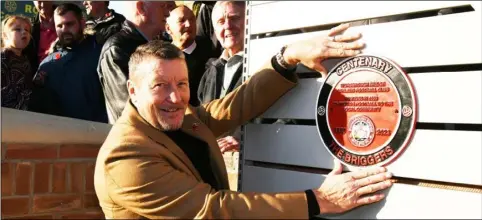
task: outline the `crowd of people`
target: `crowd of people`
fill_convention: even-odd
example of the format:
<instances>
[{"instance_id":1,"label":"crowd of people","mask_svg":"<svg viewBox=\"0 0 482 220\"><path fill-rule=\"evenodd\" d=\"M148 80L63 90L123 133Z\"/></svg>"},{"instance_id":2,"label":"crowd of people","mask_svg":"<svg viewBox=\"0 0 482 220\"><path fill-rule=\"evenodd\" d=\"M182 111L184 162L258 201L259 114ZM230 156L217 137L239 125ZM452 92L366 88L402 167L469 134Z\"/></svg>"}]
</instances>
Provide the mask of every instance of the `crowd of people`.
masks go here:
<instances>
[{"instance_id":1,"label":"crowd of people","mask_svg":"<svg viewBox=\"0 0 482 220\"><path fill-rule=\"evenodd\" d=\"M21 16L10 16L2 21L2 107L11 108L80 119L113 124L121 114L128 98L127 83L129 70L128 63L131 55L138 46L153 40L163 40L171 43L183 51L189 72L190 104L196 106L224 96L241 84L242 66L242 52L244 45L244 20L245 2L223 3L213 12L215 1L196 2L192 11L188 6L178 5L173 1L134 1L122 3L126 10L120 14L109 8L109 1L83 1L88 17L83 17L81 8L72 3L54 5L52 1L33 1L39 12L33 21ZM240 135L238 129L220 136L218 141L223 152L238 149ZM233 12L229 17L224 16L224 11Z\"/></svg>"},{"instance_id":2,"label":"crowd of people","mask_svg":"<svg viewBox=\"0 0 482 220\"><path fill-rule=\"evenodd\" d=\"M321 61L330 58L356 56L365 45L359 41L361 34L343 34L349 25L343 24L330 30L329 34L285 45L245 82L241 80L243 62L245 1L220 1L213 3L200 3L194 12L189 8L170 1L135 1L123 2L126 12L121 15L108 8L108 2L85 1L89 18L85 19L80 8L71 2L54 6L49 2L35 2L40 15L32 25L28 19L18 16L7 17L2 24L2 107L12 108L113 124L111 129L97 156L94 178L95 191L106 218L197 218L310 218L319 214L342 213L359 206L380 201L385 195L376 192L390 187L392 174L384 168L372 168L342 174L341 162L336 162L333 170L318 188L296 192L274 193L237 192L229 190L227 172L221 153L237 148L239 127L265 111L284 94L297 85L296 66L300 64L327 75Z\"/></svg>"}]
</instances>

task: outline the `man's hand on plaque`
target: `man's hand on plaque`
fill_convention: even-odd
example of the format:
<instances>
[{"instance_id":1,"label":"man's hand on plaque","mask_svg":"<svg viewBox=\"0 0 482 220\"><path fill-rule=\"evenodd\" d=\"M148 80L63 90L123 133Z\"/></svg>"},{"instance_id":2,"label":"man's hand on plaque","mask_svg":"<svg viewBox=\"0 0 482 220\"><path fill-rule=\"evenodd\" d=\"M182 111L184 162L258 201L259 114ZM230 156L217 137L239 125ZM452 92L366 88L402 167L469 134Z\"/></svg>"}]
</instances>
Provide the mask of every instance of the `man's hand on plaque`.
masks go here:
<instances>
[{"instance_id":1,"label":"man's hand on plaque","mask_svg":"<svg viewBox=\"0 0 482 220\"><path fill-rule=\"evenodd\" d=\"M296 65L297 63L301 63L307 67L315 70L321 73L323 77L326 77L327 71L321 62L328 58L335 58L355 56L361 53L361 49L364 47L364 43L358 41L361 37L361 33L349 34L343 34L343 32L349 28L350 24L342 24L333 28L329 31L328 35L318 36L307 40L295 42L295 43L288 45L283 55L287 63L291 65Z\"/></svg>"},{"instance_id":2,"label":"man's hand on plaque","mask_svg":"<svg viewBox=\"0 0 482 220\"><path fill-rule=\"evenodd\" d=\"M383 167L378 167L370 168L348 173L342 174L342 166L339 161L335 160L335 166L333 170L326 178L318 190L313 190L317 198L321 214L336 213L342 213L362 205L364 205L380 201L385 197L384 194L378 193L379 194L368 195L390 187L392 184L391 178L392 174Z\"/></svg>"}]
</instances>

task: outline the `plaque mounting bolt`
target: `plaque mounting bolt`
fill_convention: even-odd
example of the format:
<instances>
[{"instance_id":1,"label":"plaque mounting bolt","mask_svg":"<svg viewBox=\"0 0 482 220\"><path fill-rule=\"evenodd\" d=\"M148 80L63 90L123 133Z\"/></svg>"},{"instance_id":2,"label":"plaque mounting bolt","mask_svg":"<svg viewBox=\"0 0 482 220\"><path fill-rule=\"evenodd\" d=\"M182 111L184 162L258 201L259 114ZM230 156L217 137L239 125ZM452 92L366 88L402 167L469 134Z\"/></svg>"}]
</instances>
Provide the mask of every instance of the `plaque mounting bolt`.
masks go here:
<instances>
[{"instance_id":1,"label":"plaque mounting bolt","mask_svg":"<svg viewBox=\"0 0 482 220\"><path fill-rule=\"evenodd\" d=\"M325 115L326 111L325 107L323 106L319 106L317 110L318 115L323 116Z\"/></svg>"}]
</instances>

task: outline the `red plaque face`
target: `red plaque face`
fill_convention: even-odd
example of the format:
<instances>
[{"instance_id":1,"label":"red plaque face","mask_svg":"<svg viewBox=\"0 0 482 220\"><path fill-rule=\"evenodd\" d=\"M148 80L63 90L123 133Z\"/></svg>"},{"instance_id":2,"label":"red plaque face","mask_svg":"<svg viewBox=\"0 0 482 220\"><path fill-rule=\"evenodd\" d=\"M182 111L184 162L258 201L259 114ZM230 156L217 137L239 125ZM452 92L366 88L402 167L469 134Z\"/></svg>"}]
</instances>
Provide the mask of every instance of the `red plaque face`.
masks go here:
<instances>
[{"instance_id":1,"label":"red plaque face","mask_svg":"<svg viewBox=\"0 0 482 220\"><path fill-rule=\"evenodd\" d=\"M407 145L411 138L416 120L416 102L413 88L405 73L394 63L384 58L366 55L360 55L345 60L336 66L328 76L320 90L317 107L317 124L320 135L326 146L333 156L337 158L346 165L360 167L384 165L394 160L403 150Z\"/></svg>"}]
</instances>

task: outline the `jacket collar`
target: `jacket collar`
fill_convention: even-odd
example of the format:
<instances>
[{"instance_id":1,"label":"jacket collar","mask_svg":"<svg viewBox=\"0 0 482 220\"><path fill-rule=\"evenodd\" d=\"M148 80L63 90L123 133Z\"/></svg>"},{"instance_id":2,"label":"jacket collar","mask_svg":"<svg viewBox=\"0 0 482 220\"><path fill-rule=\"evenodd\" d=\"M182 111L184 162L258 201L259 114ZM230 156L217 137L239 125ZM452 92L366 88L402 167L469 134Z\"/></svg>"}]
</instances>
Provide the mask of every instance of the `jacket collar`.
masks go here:
<instances>
[{"instance_id":1,"label":"jacket collar","mask_svg":"<svg viewBox=\"0 0 482 220\"><path fill-rule=\"evenodd\" d=\"M137 128L151 139L159 144L164 146L183 162L199 181L203 181L198 171L187 156L180 147L163 132L152 126L143 118L140 115L135 107L130 100L129 100L122 114L117 123L127 123ZM193 115L193 112L189 107L186 111L181 130L187 134L206 142L209 147L210 157L214 175L221 189L229 189L229 184L227 180L227 175L224 163L224 160L221 154L216 141L209 141L205 138L213 135L209 128L201 122L198 118Z\"/></svg>"},{"instance_id":2,"label":"jacket collar","mask_svg":"<svg viewBox=\"0 0 482 220\"><path fill-rule=\"evenodd\" d=\"M146 42L148 41L144 34L134 26L134 24L126 19L123 23L122 25L122 29L123 29L129 34L135 34L140 38L144 39Z\"/></svg>"}]
</instances>

